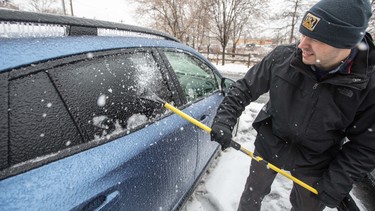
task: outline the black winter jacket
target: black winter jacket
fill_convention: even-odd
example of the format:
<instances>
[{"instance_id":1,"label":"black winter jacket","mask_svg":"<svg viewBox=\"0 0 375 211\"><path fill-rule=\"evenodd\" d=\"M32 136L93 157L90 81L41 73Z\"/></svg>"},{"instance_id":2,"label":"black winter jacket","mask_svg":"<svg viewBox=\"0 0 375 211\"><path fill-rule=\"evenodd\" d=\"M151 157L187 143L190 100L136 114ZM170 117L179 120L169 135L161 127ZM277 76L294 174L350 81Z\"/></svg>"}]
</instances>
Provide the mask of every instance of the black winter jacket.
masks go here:
<instances>
[{"instance_id":1,"label":"black winter jacket","mask_svg":"<svg viewBox=\"0 0 375 211\"><path fill-rule=\"evenodd\" d=\"M353 182L362 178L368 172L375 168L375 49L371 36L367 35L364 40L369 46L367 50L359 52L355 58L350 74L336 74L332 77L320 82L317 81L309 66L303 63L301 57L301 51L296 45L280 46L276 48L258 64L250 69L243 79L238 80L230 92L224 99L218 109L214 124L220 124L232 128L241 114L249 103L256 100L259 96L269 91L270 100L260 112L253 124L258 133L255 143L257 153L266 160L280 167L289 170L296 175L301 174L309 176L321 177L319 190L340 201L351 190ZM261 129L265 126L269 129Z\"/></svg>"}]
</instances>

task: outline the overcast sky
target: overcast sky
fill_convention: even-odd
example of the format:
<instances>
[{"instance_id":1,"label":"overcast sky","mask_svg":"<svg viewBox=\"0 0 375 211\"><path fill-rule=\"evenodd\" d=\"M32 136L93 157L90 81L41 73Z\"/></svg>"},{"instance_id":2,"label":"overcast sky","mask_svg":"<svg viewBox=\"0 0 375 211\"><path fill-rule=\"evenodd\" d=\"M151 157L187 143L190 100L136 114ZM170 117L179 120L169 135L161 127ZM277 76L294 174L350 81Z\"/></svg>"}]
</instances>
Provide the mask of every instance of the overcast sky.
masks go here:
<instances>
[{"instance_id":1,"label":"overcast sky","mask_svg":"<svg viewBox=\"0 0 375 211\"><path fill-rule=\"evenodd\" d=\"M139 25L143 23L135 18L135 14L136 4L131 0L71 0L73 3L73 10L74 16L79 17L83 17L93 19L103 20L115 22L122 22L126 24ZM19 5L21 10L30 10L29 0L12 0ZM52 5L55 7L62 8L62 4L63 0L56 0L56 4ZM70 0L65 0L66 10L69 15L70 13L70 6L69 4Z\"/></svg>"},{"instance_id":2,"label":"overcast sky","mask_svg":"<svg viewBox=\"0 0 375 211\"><path fill-rule=\"evenodd\" d=\"M70 7L69 2L72 1L73 3L73 10L74 16L79 17L83 17L93 19L109 21L115 22L146 27L150 27L150 22L146 15L140 15L136 13L137 4L132 0L56 0L56 4L52 7L58 8L62 8L62 2L65 1L66 9L67 14L70 14ZM266 26L258 26L260 30L254 30L254 36L268 36L272 33L274 33L274 28L280 28L280 23L270 20ZM282 10L285 5L286 1L284 0L271 0L270 6L267 10L267 13L273 13L277 11ZM30 6L27 5L30 0L12 0L19 5L21 10L30 10ZM318 0L308 0L311 2L315 2Z\"/></svg>"},{"instance_id":3,"label":"overcast sky","mask_svg":"<svg viewBox=\"0 0 375 211\"><path fill-rule=\"evenodd\" d=\"M117 22L121 22L127 24L134 24L132 25L138 24L134 16L136 12L135 11L135 4L128 0L104 0L106 1L100 0L73 0L73 11L75 16L81 17L92 18L102 20L112 21ZM69 2L69 0L64 1ZM66 8L69 9L71 8Z\"/></svg>"}]
</instances>

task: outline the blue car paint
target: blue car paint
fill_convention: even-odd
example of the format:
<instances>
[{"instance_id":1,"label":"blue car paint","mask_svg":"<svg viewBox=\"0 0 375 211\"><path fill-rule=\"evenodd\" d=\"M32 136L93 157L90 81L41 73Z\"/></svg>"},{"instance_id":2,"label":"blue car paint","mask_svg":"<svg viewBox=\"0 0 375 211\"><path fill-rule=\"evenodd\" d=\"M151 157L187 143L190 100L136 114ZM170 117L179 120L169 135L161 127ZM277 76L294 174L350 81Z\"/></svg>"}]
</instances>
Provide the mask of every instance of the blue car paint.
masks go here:
<instances>
[{"instance_id":1,"label":"blue car paint","mask_svg":"<svg viewBox=\"0 0 375 211\"><path fill-rule=\"evenodd\" d=\"M0 210L79 210L90 207L90 203L96 203L100 205L100 210L174 210L184 198L213 154L218 148L218 144L209 141L209 135L175 114L167 117L133 133L96 147L81 152L14 176L0 180ZM210 66L215 69L207 60L193 49L177 42L144 38L94 37L83 37L45 38L0 39L0 72L27 65L65 56L101 50L135 47L164 47L180 49L191 53L203 60ZM217 107L223 97L218 92L189 106L183 111L208 125L212 123ZM162 193L172 191L173 194L166 195Z\"/></svg>"},{"instance_id":2,"label":"blue car paint","mask_svg":"<svg viewBox=\"0 0 375 211\"><path fill-rule=\"evenodd\" d=\"M187 46L177 42L165 40L159 40L147 38L135 38L113 37L82 36L80 37L58 37L50 38L52 37L40 38L0 38L0 72L6 70L51 59L88 52L112 49L138 47L165 47L182 49L195 54L203 60L207 62L207 60L193 49Z\"/></svg>"},{"instance_id":3,"label":"blue car paint","mask_svg":"<svg viewBox=\"0 0 375 211\"><path fill-rule=\"evenodd\" d=\"M0 207L4 210L61 210L80 209L84 207L80 202L100 196L110 196L113 204L108 203L111 209L120 210L172 210L174 205L181 201L193 182L197 177L193 174L196 165L197 151L191 149L198 149L197 134L198 129L177 115L172 115L147 127L123 137L105 144L26 172L0 181ZM196 105L183 111L195 117L203 115L200 105ZM214 104L221 98L218 93L197 104L207 105L206 100L210 104ZM218 145L207 140L198 140L207 145L212 144L212 151L202 148L201 151L211 155ZM157 194L162 193L164 188L174 188L175 194L168 196ZM180 166L175 161L183 158L189 160L190 165L186 167L186 164ZM158 178L158 174L165 174L168 178ZM150 191L154 193L152 198L146 198ZM143 168L149 168L149 172L142 172ZM174 137L186 137L178 140ZM181 131L174 131L177 126ZM170 170L170 175L164 173Z\"/></svg>"},{"instance_id":4,"label":"blue car paint","mask_svg":"<svg viewBox=\"0 0 375 211\"><path fill-rule=\"evenodd\" d=\"M195 177L199 177L202 172L206 166L208 161L212 156L212 152L218 148L219 144L215 142L211 142L210 134L203 130L199 129L198 132L198 153L197 166L195 172ZM210 97L209 100L203 100L196 103L191 106L193 110L197 110L198 113L201 109L200 115L195 117L200 120L203 124L210 126L212 125L213 119L216 114L216 112L218 105L223 99L222 95L218 93L218 94ZM204 119L201 118L204 117Z\"/></svg>"}]
</instances>

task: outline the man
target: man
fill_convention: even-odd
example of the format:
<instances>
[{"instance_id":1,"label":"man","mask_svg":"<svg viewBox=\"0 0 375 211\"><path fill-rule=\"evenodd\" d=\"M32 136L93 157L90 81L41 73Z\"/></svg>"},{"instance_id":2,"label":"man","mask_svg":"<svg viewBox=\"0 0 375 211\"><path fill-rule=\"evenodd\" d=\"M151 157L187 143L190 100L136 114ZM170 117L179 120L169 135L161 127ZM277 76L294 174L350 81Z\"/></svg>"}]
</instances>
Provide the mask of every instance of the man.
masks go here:
<instances>
[{"instance_id":1,"label":"man","mask_svg":"<svg viewBox=\"0 0 375 211\"><path fill-rule=\"evenodd\" d=\"M302 35L300 43L296 45L282 46L277 47L258 64L249 70L243 79L238 80L218 108L211 132L212 139L220 143L223 149L229 147L233 127L246 106L264 93L269 91L270 100L260 112L253 124L258 133L255 142L255 153L276 166L288 170L294 176L317 189L319 194L313 194L298 185L294 184L290 196L292 210L322 210L325 206L336 207L351 190L353 182L362 178L375 167L375 48L370 35L365 33L371 14L371 6L368 0L321 0L308 11L303 18L299 31ZM250 172L240 201L239 210L260 210L262 198L268 194L276 173L253 160L251 163Z\"/></svg>"}]
</instances>

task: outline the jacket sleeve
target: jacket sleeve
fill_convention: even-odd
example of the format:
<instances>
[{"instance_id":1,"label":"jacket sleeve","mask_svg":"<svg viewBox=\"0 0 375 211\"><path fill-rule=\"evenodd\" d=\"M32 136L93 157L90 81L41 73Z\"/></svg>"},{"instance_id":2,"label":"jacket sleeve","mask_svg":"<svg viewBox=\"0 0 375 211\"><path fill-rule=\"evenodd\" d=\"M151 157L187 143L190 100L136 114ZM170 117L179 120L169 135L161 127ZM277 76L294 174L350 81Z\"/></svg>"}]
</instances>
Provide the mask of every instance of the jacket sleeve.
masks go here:
<instances>
[{"instance_id":1,"label":"jacket sleeve","mask_svg":"<svg viewBox=\"0 0 375 211\"><path fill-rule=\"evenodd\" d=\"M243 78L238 80L233 86L218 108L213 124L219 124L224 125L231 129L233 129L234 126L247 105L251 102L259 98L259 96L265 93L269 90L270 83L271 71L277 49L277 48L270 53L259 63L250 69Z\"/></svg>"},{"instance_id":2,"label":"jacket sleeve","mask_svg":"<svg viewBox=\"0 0 375 211\"><path fill-rule=\"evenodd\" d=\"M342 149L323 176L317 183L317 187L319 194L325 195L333 200L335 200L339 203L350 191L354 182L362 179L367 173L372 171L375 167L375 91L374 86L362 103L354 121L350 127L346 130L347 137L349 141L342 146Z\"/></svg>"}]
</instances>

